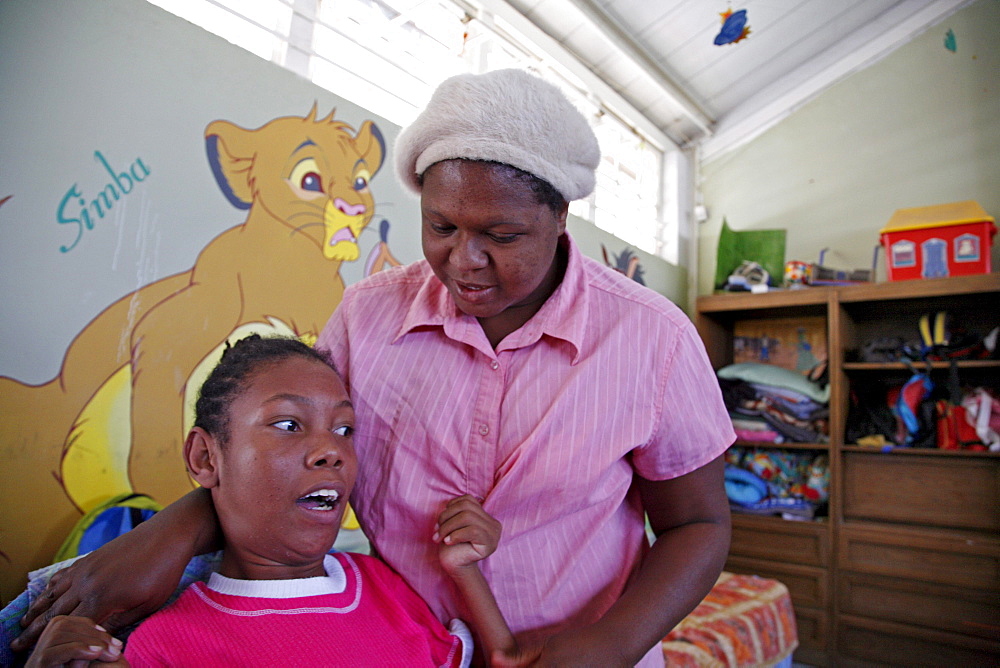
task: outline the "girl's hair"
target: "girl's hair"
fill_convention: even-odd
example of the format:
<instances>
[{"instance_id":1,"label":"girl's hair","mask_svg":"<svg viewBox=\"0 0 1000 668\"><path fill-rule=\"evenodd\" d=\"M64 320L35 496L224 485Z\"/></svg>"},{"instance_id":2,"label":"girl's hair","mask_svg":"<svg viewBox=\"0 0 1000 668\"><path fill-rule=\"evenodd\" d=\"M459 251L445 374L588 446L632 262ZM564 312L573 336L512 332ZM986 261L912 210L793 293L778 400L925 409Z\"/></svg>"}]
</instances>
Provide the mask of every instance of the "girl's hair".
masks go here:
<instances>
[{"instance_id":1,"label":"girl's hair","mask_svg":"<svg viewBox=\"0 0 1000 668\"><path fill-rule=\"evenodd\" d=\"M196 414L195 425L214 435L223 445L229 441L229 406L247 386L252 377L269 366L293 357L299 357L320 362L337 371L331 359L325 354L293 338L285 337L262 337L254 333L230 346L228 342L220 360L201 387L195 408Z\"/></svg>"}]
</instances>

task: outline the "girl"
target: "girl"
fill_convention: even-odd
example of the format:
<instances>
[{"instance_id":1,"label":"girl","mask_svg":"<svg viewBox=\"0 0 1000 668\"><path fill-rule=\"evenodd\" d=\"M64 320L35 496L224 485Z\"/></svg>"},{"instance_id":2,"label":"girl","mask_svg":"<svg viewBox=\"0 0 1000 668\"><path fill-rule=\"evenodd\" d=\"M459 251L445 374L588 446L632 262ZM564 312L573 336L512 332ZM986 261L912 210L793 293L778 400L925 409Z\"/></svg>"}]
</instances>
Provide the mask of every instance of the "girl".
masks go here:
<instances>
[{"instance_id":1,"label":"girl","mask_svg":"<svg viewBox=\"0 0 1000 668\"><path fill-rule=\"evenodd\" d=\"M353 447L354 411L340 377L322 354L294 339L253 336L228 349L201 389L196 408L196 422L185 443L185 462L195 481L210 491L225 543L220 570L206 583L194 583L174 604L148 618L132 635L123 654L129 665L406 665L465 666L471 659L471 638L461 621L453 620L450 633L398 575L374 557L344 553L330 554L358 469ZM513 649L513 640L476 563L496 550L501 527L469 496L450 502L440 515L435 535L442 567L450 574L486 652ZM120 660L120 643L85 617L55 617L46 629L28 664L32 666L58 665L76 660Z\"/></svg>"}]
</instances>

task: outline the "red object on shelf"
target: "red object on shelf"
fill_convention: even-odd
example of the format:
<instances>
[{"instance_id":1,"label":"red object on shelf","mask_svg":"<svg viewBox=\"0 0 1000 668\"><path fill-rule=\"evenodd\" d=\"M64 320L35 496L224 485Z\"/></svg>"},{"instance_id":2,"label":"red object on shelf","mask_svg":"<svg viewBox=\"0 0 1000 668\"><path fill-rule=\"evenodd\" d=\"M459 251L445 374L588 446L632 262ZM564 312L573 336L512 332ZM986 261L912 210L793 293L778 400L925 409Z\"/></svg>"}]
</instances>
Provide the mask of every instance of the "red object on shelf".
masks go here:
<instances>
[{"instance_id":1,"label":"red object on shelf","mask_svg":"<svg viewBox=\"0 0 1000 668\"><path fill-rule=\"evenodd\" d=\"M886 256L888 280L893 281L987 273L991 273L991 252L992 240L997 230L993 219L975 200L955 203L897 210L888 223L880 232L881 240Z\"/></svg>"}]
</instances>

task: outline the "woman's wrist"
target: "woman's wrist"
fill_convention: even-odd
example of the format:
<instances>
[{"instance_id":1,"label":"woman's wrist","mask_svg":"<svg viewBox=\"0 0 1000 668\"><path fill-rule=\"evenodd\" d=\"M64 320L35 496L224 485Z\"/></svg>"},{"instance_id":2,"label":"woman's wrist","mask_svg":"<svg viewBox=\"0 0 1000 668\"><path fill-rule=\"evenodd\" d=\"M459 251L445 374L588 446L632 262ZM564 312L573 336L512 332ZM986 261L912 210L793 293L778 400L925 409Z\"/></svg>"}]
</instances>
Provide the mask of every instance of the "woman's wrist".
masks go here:
<instances>
[{"instance_id":1,"label":"woman's wrist","mask_svg":"<svg viewBox=\"0 0 1000 668\"><path fill-rule=\"evenodd\" d=\"M169 541L171 548L183 552L191 557L221 549L221 533L209 490L198 487L168 506L141 525L137 529L145 527L150 539L156 541Z\"/></svg>"}]
</instances>

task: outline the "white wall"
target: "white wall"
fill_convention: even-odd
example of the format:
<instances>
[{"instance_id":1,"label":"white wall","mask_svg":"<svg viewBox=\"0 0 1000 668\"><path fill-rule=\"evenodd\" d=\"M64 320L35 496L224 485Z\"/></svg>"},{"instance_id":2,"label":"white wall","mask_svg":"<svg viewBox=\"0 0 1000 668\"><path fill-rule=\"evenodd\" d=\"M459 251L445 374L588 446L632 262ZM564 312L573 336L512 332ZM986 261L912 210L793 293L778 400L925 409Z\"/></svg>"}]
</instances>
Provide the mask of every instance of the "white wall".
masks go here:
<instances>
[{"instance_id":1,"label":"white wall","mask_svg":"<svg viewBox=\"0 0 1000 668\"><path fill-rule=\"evenodd\" d=\"M315 103L322 118L336 108L336 117L357 129L365 119L374 119L391 147L399 128L349 102L349 89L336 95L141 0L63 0L58 3L6 0L0 4L0 75L4 90L0 116L0 199L11 198L0 206L0 289L4 293L0 333L0 373L31 383L45 382L57 374L66 346L94 316L118 298L156 279L189 269L206 243L224 230L244 222L247 213L231 206L214 181L206 155L203 133L211 120L222 119L253 129L279 116L307 114ZM378 241L378 221L385 216L393 223L390 245L401 262L419 259L418 202L403 191L388 164L373 179L377 215L360 240L362 261L342 266L347 284L361 277L364 256ZM140 158L151 174L83 233L74 247L77 225L58 223L59 206L72 186L89 202L109 183L110 175L94 155L98 150L118 173Z\"/></svg>"},{"instance_id":2,"label":"white wall","mask_svg":"<svg viewBox=\"0 0 1000 668\"><path fill-rule=\"evenodd\" d=\"M1000 1L981 0L951 16L873 66L842 81L749 144L701 165L700 184L711 217L699 229L698 294L712 291L718 237L723 216L735 230L782 228L787 230L786 260L816 261L822 248L830 248L824 263L837 268L870 268L873 250L879 242L879 232L896 209L976 199L990 215L1000 219L1000 53L996 46L1000 17ZM957 53L946 50L943 39L950 28L957 38ZM885 277L883 256L879 264L879 280ZM993 269L1000 264L994 243Z\"/></svg>"}]
</instances>

